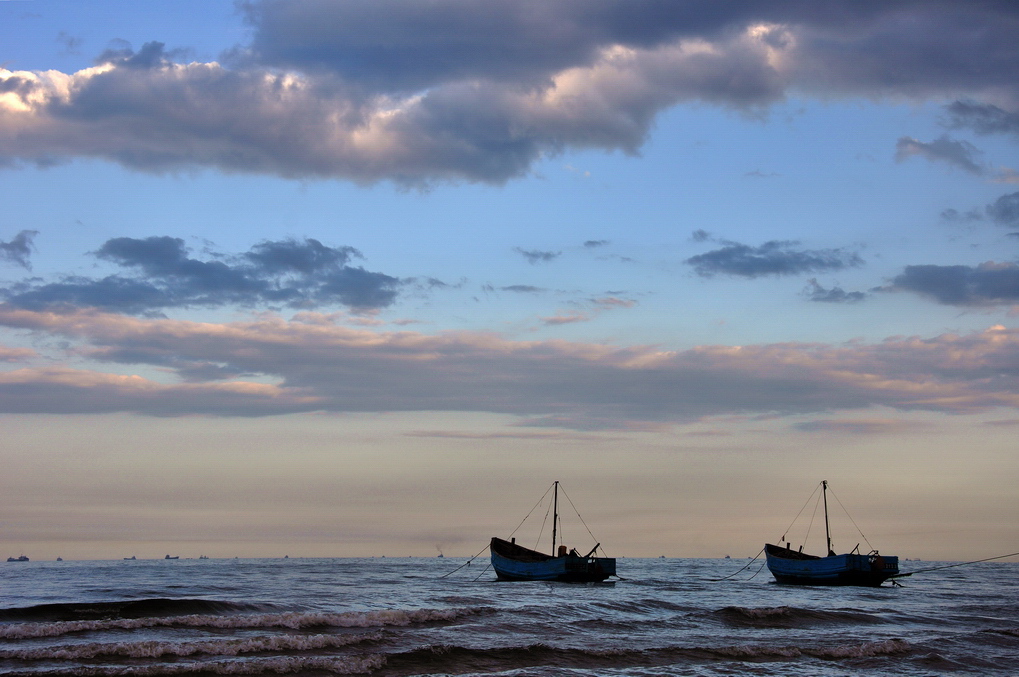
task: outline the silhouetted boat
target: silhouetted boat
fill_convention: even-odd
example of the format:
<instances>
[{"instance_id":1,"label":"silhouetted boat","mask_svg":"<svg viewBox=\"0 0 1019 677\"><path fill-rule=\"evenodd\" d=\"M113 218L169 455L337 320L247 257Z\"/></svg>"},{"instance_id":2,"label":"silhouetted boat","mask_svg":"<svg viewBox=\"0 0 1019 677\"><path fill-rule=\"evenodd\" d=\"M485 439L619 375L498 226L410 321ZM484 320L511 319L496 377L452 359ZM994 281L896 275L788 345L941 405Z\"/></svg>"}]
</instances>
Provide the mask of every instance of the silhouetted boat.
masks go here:
<instances>
[{"instance_id":1,"label":"silhouetted boat","mask_svg":"<svg viewBox=\"0 0 1019 677\"><path fill-rule=\"evenodd\" d=\"M557 545L558 505L558 480L554 484L552 535L552 550L556 555L550 555L518 545L513 538L509 541L493 536L490 543L491 562L499 580L512 581L600 582L616 574L616 558L593 556L600 546L600 542L585 555L580 555L575 549L569 550L562 544Z\"/></svg>"},{"instance_id":2,"label":"silhouetted boat","mask_svg":"<svg viewBox=\"0 0 1019 677\"><path fill-rule=\"evenodd\" d=\"M17 558L13 557L8 557L6 562L27 562L31 560L25 555L21 555Z\"/></svg>"},{"instance_id":3,"label":"silhouetted boat","mask_svg":"<svg viewBox=\"0 0 1019 677\"><path fill-rule=\"evenodd\" d=\"M136 556L133 556L129 557L125 557L122 559L129 561L136 560ZM169 556L166 557L169 558Z\"/></svg>"},{"instance_id":4,"label":"silhouetted boat","mask_svg":"<svg viewBox=\"0 0 1019 677\"><path fill-rule=\"evenodd\" d=\"M808 585L870 586L876 587L899 574L898 556L882 556L876 549L865 555L859 552L859 543L851 553L837 554L832 550L826 496L828 487L826 480L821 482L825 514L827 556L810 555L802 552L803 546L795 551L787 540L784 545L765 544L766 564L778 583Z\"/></svg>"},{"instance_id":5,"label":"silhouetted boat","mask_svg":"<svg viewBox=\"0 0 1019 677\"><path fill-rule=\"evenodd\" d=\"M166 560L175 560L179 559L179 556L171 556L168 554L163 558Z\"/></svg>"}]
</instances>

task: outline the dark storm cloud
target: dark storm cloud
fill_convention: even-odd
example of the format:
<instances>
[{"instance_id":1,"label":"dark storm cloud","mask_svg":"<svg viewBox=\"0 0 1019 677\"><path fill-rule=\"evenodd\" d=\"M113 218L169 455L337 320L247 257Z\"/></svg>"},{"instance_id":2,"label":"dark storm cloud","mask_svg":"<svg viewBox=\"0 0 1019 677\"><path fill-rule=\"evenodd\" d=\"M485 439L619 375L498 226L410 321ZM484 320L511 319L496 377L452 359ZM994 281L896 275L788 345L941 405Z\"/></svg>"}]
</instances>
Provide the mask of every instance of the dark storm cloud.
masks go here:
<instances>
[{"instance_id":1,"label":"dark storm cloud","mask_svg":"<svg viewBox=\"0 0 1019 677\"><path fill-rule=\"evenodd\" d=\"M981 152L969 142L952 140L946 135L934 141L927 143L908 137L901 137L896 144L896 160L900 162L912 156L920 156L934 162L944 162L978 175L984 173L984 167L976 161L975 156Z\"/></svg>"},{"instance_id":2,"label":"dark storm cloud","mask_svg":"<svg viewBox=\"0 0 1019 677\"><path fill-rule=\"evenodd\" d=\"M772 275L777 276L840 270L861 265L863 261L857 254L839 249L809 250L798 250L793 247L800 243L793 241L769 241L758 247L752 247L741 243L728 242L720 249L691 257L685 261L694 268L698 275L708 277L718 274L752 278Z\"/></svg>"},{"instance_id":3,"label":"dark storm cloud","mask_svg":"<svg viewBox=\"0 0 1019 677\"><path fill-rule=\"evenodd\" d=\"M394 303L402 282L395 278L349 265L350 259L361 255L352 247L330 248L313 239L269 241L256 244L248 253L226 260L200 260L191 257L183 239L169 237L129 238L110 239L94 253L97 257L136 272L134 277L113 275L100 279L70 277L55 283L22 283L1 291L12 306L37 309L68 306L101 308L136 314L151 313L173 307L216 307L230 304L244 306L264 305L309 308L340 304L356 309L382 308Z\"/></svg>"},{"instance_id":4,"label":"dark storm cloud","mask_svg":"<svg viewBox=\"0 0 1019 677\"><path fill-rule=\"evenodd\" d=\"M960 306L983 306L1019 303L1019 266L1014 263L1000 263L988 262L975 267L960 265L945 266L939 265L919 265L907 266L902 274L894 278L892 285L884 290L895 291L910 291L933 299L942 304Z\"/></svg>"},{"instance_id":5,"label":"dark storm cloud","mask_svg":"<svg viewBox=\"0 0 1019 677\"><path fill-rule=\"evenodd\" d=\"M30 256L34 248L33 241L38 232L33 230L23 230L8 242L0 241L0 260L5 260L16 264L30 270L31 268Z\"/></svg>"},{"instance_id":6,"label":"dark storm cloud","mask_svg":"<svg viewBox=\"0 0 1019 677\"><path fill-rule=\"evenodd\" d=\"M988 104L982 104L972 101L957 101L945 107L949 117L949 126L956 128L967 128L982 134L989 134L1004 133L1019 134L1019 113L1007 111L994 105Z\"/></svg>"},{"instance_id":7,"label":"dark storm cloud","mask_svg":"<svg viewBox=\"0 0 1019 677\"><path fill-rule=\"evenodd\" d=\"M848 292L837 286L827 289L821 286L815 278L808 281L808 286L804 291L804 293L810 301L826 303L853 303L861 301L866 298L866 294L862 292Z\"/></svg>"},{"instance_id":8,"label":"dark storm cloud","mask_svg":"<svg viewBox=\"0 0 1019 677\"><path fill-rule=\"evenodd\" d=\"M531 250L525 250L517 246L514 250L525 258L530 264L545 263L550 262L561 256L562 252Z\"/></svg>"},{"instance_id":9,"label":"dark storm cloud","mask_svg":"<svg viewBox=\"0 0 1019 677\"><path fill-rule=\"evenodd\" d=\"M986 211L989 217L998 224L1009 226L1019 224L1019 192L1001 196L993 203L986 207Z\"/></svg>"},{"instance_id":10,"label":"dark storm cloud","mask_svg":"<svg viewBox=\"0 0 1019 677\"><path fill-rule=\"evenodd\" d=\"M499 184L527 174L535 162L568 149L602 149L638 153L661 111L684 102L699 102L758 113L789 95L936 98L1019 100L1019 7L1013 2L890 1L870 2L659 0L346 0L249 0L240 4L253 38L214 63L177 63L183 54L151 41L137 51L121 43L100 55L101 67L73 74L0 71L0 87L22 98L19 105L0 103L0 165L21 161L45 165L75 157L100 158L143 171L164 172L206 167L295 178L336 178L366 184L389 180L411 187L461 181ZM961 103L948 112L960 125L997 131L1012 126L1004 110ZM937 142L912 142L904 150L977 169L970 150Z\"/></svg>"}]
</instances>

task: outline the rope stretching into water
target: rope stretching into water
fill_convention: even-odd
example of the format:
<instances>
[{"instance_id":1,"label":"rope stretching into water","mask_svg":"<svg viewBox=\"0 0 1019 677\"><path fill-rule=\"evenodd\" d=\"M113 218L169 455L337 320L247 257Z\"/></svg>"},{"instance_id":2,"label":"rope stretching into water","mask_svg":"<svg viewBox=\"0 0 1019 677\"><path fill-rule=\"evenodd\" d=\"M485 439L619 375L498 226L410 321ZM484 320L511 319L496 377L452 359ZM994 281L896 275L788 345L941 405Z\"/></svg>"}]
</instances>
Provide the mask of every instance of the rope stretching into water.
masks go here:
<instances>
[{"instance_id":1,"label":"rope stretching into water","mask_svg":"<svg viewBox=\"0 0 1019 677\"><path fill-rule=\"evenodd\" d=\"M971 561L963 562L937 567L933 567L895 575L891 578L900 578L913 575L914 574L940 570L962 566L972 564L1000 559L1017 556L1019 556L1019 552L1004 555L992 557Z\"/></svg>"},{"instance_id":2,"label":"rope stretching into water","mask_svg":"<svg viewBox=\"0 0 1019 677\"><path fill-rule=\"evenodd\" d=\"M762 550L749 562L743 567L737 571L733 573L728 576L718 579L710 579L714 582L720 582L726 580L735 576L742 572L751 566L760 556L764 551L763 547ZM755 572L754 576L758 575Z\"/></svg>"}]
</instances>

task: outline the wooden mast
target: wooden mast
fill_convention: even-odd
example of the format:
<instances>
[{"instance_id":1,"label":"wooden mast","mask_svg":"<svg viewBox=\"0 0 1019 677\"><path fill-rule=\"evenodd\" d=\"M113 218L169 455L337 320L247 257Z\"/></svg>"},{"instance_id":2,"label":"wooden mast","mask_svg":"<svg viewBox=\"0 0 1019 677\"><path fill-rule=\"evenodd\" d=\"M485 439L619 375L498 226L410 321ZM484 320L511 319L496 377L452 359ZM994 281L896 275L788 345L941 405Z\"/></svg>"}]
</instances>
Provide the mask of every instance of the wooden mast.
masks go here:
<instances>
[{"instance_id":1,"label":"wooden mast","mask_svg":"<svg viewBox=\"0 0 1019 677\"><path fill-rule=\"evenodd\" d=\"M552 538L552 556L556 557L556 530L558 518L557 505L558 481L554 481L554 502L553 515Z\"/></svg>"},{"instance_id":2,"label":"wooden mast","mask_svg":"<svg viewBox=\"0 0 1019 677\"><path fill-rule=\"evenodd\" d=\"M831 547L830 529L829 526L828 509L826 497L827 481L823 480L822 482L825 514L826 537L827 547L827 556L830 556L834 554Z\"/></svg>"}]
</instances>

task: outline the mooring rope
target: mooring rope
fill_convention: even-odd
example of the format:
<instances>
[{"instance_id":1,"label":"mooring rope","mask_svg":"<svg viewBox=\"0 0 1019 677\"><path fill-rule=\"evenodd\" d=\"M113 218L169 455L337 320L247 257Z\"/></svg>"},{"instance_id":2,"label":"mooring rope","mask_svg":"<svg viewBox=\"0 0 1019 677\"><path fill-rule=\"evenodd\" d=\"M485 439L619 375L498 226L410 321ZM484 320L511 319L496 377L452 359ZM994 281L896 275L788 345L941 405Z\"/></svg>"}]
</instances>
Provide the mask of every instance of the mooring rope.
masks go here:
<instances>
[{"instance_id":1,"label":"mooring rope","mask_svg":"<svg viewBox=\"0 0 1019 677\"><path fill-rule=\"evenodd\" d=\"M446 573L439 577L440 579L445 578L450 575L471 564L471 562L482 554L488 547L487 544L482 550L455 569Z\"/></svg>"},{"instance_id":2,"label":"mooring rope","mask_svg":"<svg viewBox=\"0 0 1019 677\"><path fill-rule=\"evenodd\" d=\"M900 574L890 577L893 578L900 578L913 575L914 574L946 569L972 564L1006 558L1009 557L1019 556L1019 552L976 560L935 567L928 568Z\"/></svg>"},{"instance_id":3,"label":"mooring rope","mask_svg":"<svg viewBox=\"0 0 1019 677\"><path fill-rule=\"evenodd\" d=\"M761 548L763 549L749 562L743 567L737 571L733 573L728 576L718 579L711 579L712 582L720 582L728 579L733 577L737 575L751 566L760 556L764 552L765 548ZM753 575L755 576L761 571L759 570ZM754 577L752 575L751 579L747 579L750 580Z\"/></svg>"}]
</instances>

